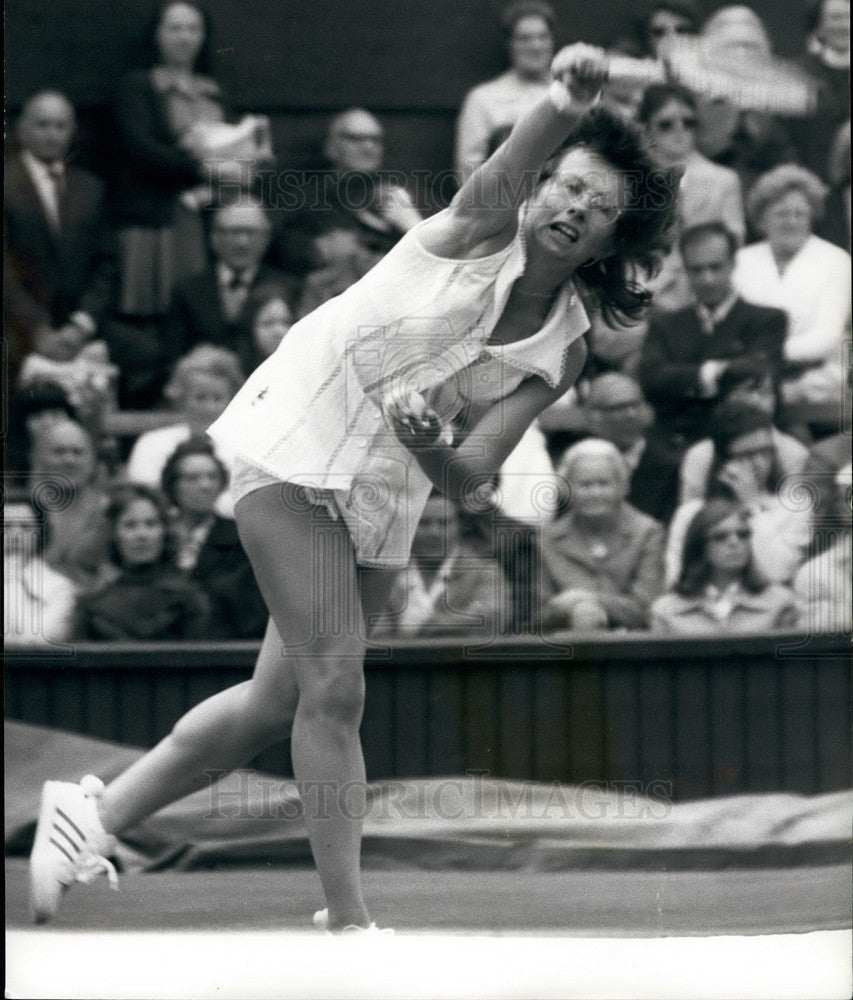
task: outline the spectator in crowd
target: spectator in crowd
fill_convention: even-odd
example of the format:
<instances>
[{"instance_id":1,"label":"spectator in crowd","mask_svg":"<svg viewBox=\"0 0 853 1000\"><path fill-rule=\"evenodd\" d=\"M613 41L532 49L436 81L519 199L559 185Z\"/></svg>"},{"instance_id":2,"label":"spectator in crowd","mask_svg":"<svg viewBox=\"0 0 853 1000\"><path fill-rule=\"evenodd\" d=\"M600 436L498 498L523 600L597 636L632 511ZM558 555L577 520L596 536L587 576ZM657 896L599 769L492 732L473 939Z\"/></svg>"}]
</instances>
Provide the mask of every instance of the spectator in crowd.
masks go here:
<instances>
[{"instance_id":1,"label":"spectator in crowd","mask_svg":"<svg viewBox=\"0 0 853 1000\"><path fill-rule=\"evenodd\" d=\"M69 578L83 591L90 591L103 584L111 575L105 535L105 515L107 497L102 487L96 445L88 431L70 418L45 423L34 433L30 455L30 467L35 489L39 489L48 535L43 555L49 566Z\"/></svg>"},{"instance_id":2,"label":"spectator in crowd","mask_svg":"<svg viewBox=\"0 0 853 1000\"><path fill-rule=\"evenodd\" d=\"M771 375L757 372L722 376L720 383L720 400L710 415L709 426L712 431L726 423L731 413L740 411L744 406L755 409L774 420L777 397ZM706 438L693 444L685 454L680 467L679 502L706 498L714 457L714 446L712 438ZM800 473L807 459L808 449L799 439L782 431L773 422L771 429L774 453L775 479L780 482L789 480Z\"/></svg>"},{"instance_id":3,"label":"spectator in crowd","mask_svg":"<svg viewBox=\"0 0 853 1000\"><path fill-rule=\"evenodd\" d=\"M823 439L811 446L799 477L811 507L813 533L810 553L817 555L827 547L840 527L837 499L836 478L843 468L851 463L851 439L849 430L844 430Z\"/></svg>"},{"instance_id":4,"label":"spectator in crowd","mask_svg":"<svg viewBox=\"0 0 853 1000\"><path fill-rule=\"evenodd\" d=\"M683 563L674 588L653 603L651 613L652 631L672 635L718 635L722 633L754 633L797 627L800 615L797 602L789 588L776 583L768 584L756 570L749 510L737 501L718 498L702 504L692 513L685 537Z\"/></svg>"},{"instance_id":5,"label":"spectator in crowd","mask_svg":"<svg viewBox=\"0 0 853 1000\"><path fill-rule=\"evenodd\" d=\"M594 629L642 629L648 626L648 606L662 589L664 532L660 524L627 503L629 472L624 459L615 444L592 437L568 448L558 470L567 483L570 495L569 510L544 527L541 539L542 559L550 598L543 611L543 628Z\"/></svg>"},{"instance_id":6,"label":"spectator in crowd","mask_svg":"<svg viewBox=\"0 0 853 1000\"><path fill-rule=\"evenodd\" d=\"M502 20L507 37L510 68L499 76L475 87L466 95L460 111L456 131L455 167L460 184L494 151L524 111L535 104L547 91L550 81L550 67L554 52L554 10L550 4L541 0L518 0L505 7Z\"/></svg>"},{"instance_id":7,"label":"spectator in crowd","mask_svg":"<svg viewBox=\"0 0 853 1000\"><path fill-rule=\"evenodd\" d=\"M736 173L709 160L698 151L696 143L698 122L696 98L687 88L676 84L654 84L647 88L638 112L638 120L644 127L648 143L663 166L680 172L677 226L682 230L714 221L723 222L738 242L742 243L745 233L745 225L741 185ZM658 309L673 310L686 307L693 300L679 249L675 247L665 260L661 272L649 283L655 294L654 304Z\"/></svg>"},{"instance_id":8,"label":"spectator in crowd","mask_svg":"<svg viewBox=\"0 0 853 1000\"><path fill-rule=\"evenodd\" d=\"M275 282L256 285L248 294L237 328L235 339L243 370L250 373L255 367L272 354L289 331L295 319L287 287Z\"/></svg>"},{"instance_id":9,"label":"spectator in crowd","mask_svg":"<svg viewBox=\"0 0 853 1000\"><path fill-rule=\"evenodd\" d=\"M383 612L376 623L376 633L414 636L459 634L468 642L484 642L506 631L510 602L507 582L499 563L468 545L461 537L459 514L454 502L435 491L428 500L413 540L409 565L397 574Z\"/></svg>"},{"instance_id":10,"label":"spectator in crowd","mask_svg":"<svg viewBox=\"0 0 853 1000\"><path fill-rule=\"evenodd\" d=\"M145 68L129 72L119 83L115 111L122 156L118 185L117 211L122 259L122 285L118 310L127 317L162 317L169 307L173 283L178 275L196 272L206 263L200 220L181 203L180 194L208 180L206 167L181 141L198 122L223 122L225 115L220 87L210 76L211 23L203 8L190 0L170 0L159 5L147 29L144 48Z\"/></svg>"},{"instance_id":11,"label":"spectator in crowd","mask_svg":"<svg viewBox=\"0 0 853 1000\"><path fill-rule=\"evenodd\" d=\"M3 515L4 587L4 641L7 646L47 646L64 642L71 638L73 613L76 599L76 588L69 579L49 566L42 554L49 528L31 499L18 499L5 502Z\"/></svg>"},{"instance_id":12,"label":"spectator in crowd","mask_svg":"<svg viewBox=\"0 0 853 1000\"><path fill-rule=\"evenodd\" d=\"M828 172L832 147L841 127L850 120L850 0L808 0L805 4L806 15L805 50L797 61L818 84L817 107L812 115L794 123L794 137L798 147L800 163L826 181L832 181ZM845 247L849 244L840 241L842 234L835 218L825 218L818 235Z\"/></svg>"},{"instance_id":13,"label":"spectator in crowd","mask_svg":"<svg viewBox=\"0 0 853 1000\"><path fill-rule=\"evenodd\" d=\"M698 29L699 19L695 3L690 0L650 0L645 6L636 22L636 36L641 53L659 59L665 55L667 47L674 40L688 36L695 35Z\"/></svg>"},{"instance_id":14,"label":"spectator in crowd","mask_svg":"<svg viewBox=\"0 0 853 1000\"><path fill-rule=\"evenodd\" d=\"M697 145L701 152L716 163L737 171L743 191L748 190L759 175L782 163L796 161L797 153L789 133L777 118L765 112L741 108L721 96L707 97L699 95ZM730 5L718 9L704 24L700 36L710 59L718 51L729 65L734 60L754 68L772 60L772 50L770 37L764 24L752 8L741 5Z\"/></svg>"},{"instance_id":15,"label":"spectator in crowd","mask_svg":"<svg viewBox=\"0 0 853 1000\"><path fill-rule=\"evenodd\" d=\"M788 331L784 346L785 371L781 388L784 403L821 403L838 405L844 385L844 342L849 337L851 306L849 253L813 234L813 225L822 215L826 188L817 176L803 168L792 164L779 166L760 178L749 193L748 208L752 224L765 239L738 251L733 281L742 296L751 302L783 309L788 314Z\"/></svg>"},{"instance_id":16,"label":"spectator in crowd","mask_svg":"<svg viewBox=\"0 0 853 1000\"><path fill-rule=\"evenodd\" d=\"M212 262L200 272L180 280L175 287L169 315L164 328L164 348L169 358L176 359L201 343L227 348L240 354L247 367L253 352L241 322L248 297L258 288L273 285L279 287L291 306L294 296L293 279L263 261L270 242L271 224L261 203L247 196L235 202L219 207L213 215L210 239Z\"/></svg>"},{"instance_id":17,"label":"spectator in crowd","mask_svg":"<svg viewBox=\"0 0 853 1000\"><path fill-rule=\"evenodd\" d=\"M42 90L25 101L15 132L19 150L7 159L4 185L5 285L9 385L15 385L23 358L33 351L58 363L72 360L99 331L114 297L116 270L112 235L108 222L104 188L99 178L68 161L68 152L76 127L74 107L62 93Z\"/></svg>"},{"instance_id":18,"label":"spectator in crowd","mask_svg":"<svg viewBox=\"0 0 853 1000\"><path fill-rule=\"evenodd\" d=\"M6 490L25 486L27 476L30 471L30 456L33 440L40 429L52 423L76 418L76 413L65 392L60 386L48 381L37 381L26 385L17 387L10 392L7 403L8 411L3 460Z\"/></svg>"},{"instance_id":19,"label":"spectator in crowd","mask_svg":"<svg viewBox=\"0 0 853 1000\"><path fill-rule=\"evenodd\" d=\"M765 412L749 405L730 403L719 406L712 434L714 456L708 479L707 499L722 496L738 500L751 514L753 560L757 571L768 582L789 583L805 558L810 536L810 513L806 505L797 502L796 481L783 482L778 467L771 417ZM683 548L687 526L704 501L697 498L681 504L672 516L667 546L667 582L670 586L679 578L683 562Z\"/></svg>"},{"instance_id":20,"label":"spectator in crowd","mask_svg":"<svg viewBox=\"0 0 853 1000\"><path fill-rule=\"evenodd\" d=\"M687 447L710 434L709 416L720 396L721 383L739 376L768 374L777 379L781 373L783 344L785 337L785 314L778 309L753 305L738 296L733 281L737 237L722 223L712 222L686 229L681 236L681 254L695 303L673 313L653 315L637 373L644 392L656 412L656 420L649 433L650 456L659 468L661 505L655 515L667 522L677 499L677 472Z\"/></svg>"},{"instance_id":21,"label":"spectator in crowd","mask_svg":"<svg viewBox=\"0 0 853 1000\"><path fill-rule=\"evenodd\" d=\"M211 606L211 621L205 637L229 639L262 637L266 627L268 614L246 555L240 542L234 521L216 514L216 501L228 484L228 471L216 454L211 439L195 437L180 444L166 462L162 475L162 492L173 508L171 528L175 543L177 565L207 596Z\"/></svg>"},{"instance_id":22,"label":"spectator in crowd","mask_svg":"<svg viewBox=\"0 0 853 1000\"><path fill-rule=\"evenodd\" d=\"M795 592L806 608L804 625L810 633L850 633L853 628L853 594L851 590L851 509L851 466L849 462L847 466L838 472L835 478L834 502L837 510L837 528L833 531L830 544L821 552L805 563L798 572L794 582Z\"/></svg>"},{"instance_id":23,"label":"spectator in crowd","mask_svg":"<svg viewBox=\"0 0 853 1000\"><path fill-rule=\"evenodd\" d=\"M166 640L197 639L207 637L210 624L210 609L208 600L201 590L178 570L173 561L165 506L158 492L137 484L120 487L111 499L107 509L107 536L112 558L120 570L115 579L98 590L80 597L77 608L76 637L85 640Z\"/></svg>"},{"instance_id":24,"label":"spectator in crowd","mask_svg":"<svg viewBox=\"0 0 853 1000\"><path fill-rule=\"evenodd\" d=\"M166 462L177 446L191 437L202 435L211 424L224 410L244 381L237 355L224 348L201 344L178 361L166 390L166 396L175 408L177 422L173 425L142 433L134 444L127 463L126 474L128 481L158 488ZM232 504L228 492L223 489L217 502L217 513L227 517L232 517ZM222 445L217 445L217 454L230 473L234 460L233 454L223 452Z\"/></svg>"},{"instance_id":25,"label":"spectator in crowd","mask_svg":"<svg viewBox=\"0 0 853 1000\"><path fill-rule=\"evenodd\" d=\"M333 117L328 127L323 147L327 168L310 178L303 190L299 209L283 218L277 241L278 254L286 270L306 277L298 312L300 318L353 284L393 247L405 233L422 219L405 187L381 173L384 157L384 128L375 116L362 108L350 108Z\"/></svg>"},{"instance_id":26,"label":"spectator in crowd","mask_svg":"<svg viewBox=\"0 0 853 1000\"><path fill-rule=\"evenodd\" d=\"M669 506L671 500L666 494L666 478L660 475L660 463L654 451L657 442L649 438L649 430L654 421L654 412L644 397L638 381L631 376L616 372L602 374L591 380L583 404L586 427L591 436L609 441L617 447L627 467L629 484L626 500L633 507L657 520L656 512Z\"/></svg>"}]
</instances>

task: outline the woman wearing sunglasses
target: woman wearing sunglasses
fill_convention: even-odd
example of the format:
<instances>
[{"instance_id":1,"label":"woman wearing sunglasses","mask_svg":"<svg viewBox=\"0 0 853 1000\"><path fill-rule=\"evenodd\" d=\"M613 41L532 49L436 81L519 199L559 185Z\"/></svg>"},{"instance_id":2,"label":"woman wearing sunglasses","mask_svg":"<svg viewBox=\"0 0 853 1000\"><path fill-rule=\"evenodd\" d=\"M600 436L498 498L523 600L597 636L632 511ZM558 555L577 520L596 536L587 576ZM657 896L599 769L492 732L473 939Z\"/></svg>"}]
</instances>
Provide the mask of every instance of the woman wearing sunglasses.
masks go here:
<instances>
[{"instance_id":1,"label":"woman wearing sunglasses","mask_svg":"<svg viewBox=\"0 0 853 1000\"><path fill-rule=\"evenodd\" d=\"M680 174L677 220L681 230L713 221L723 222L742 244L746 230L742 190L739 178L735 171L712 162L697 150L697 100L690 90L678 84L654 84L646 89L637 114L638 121L643 126L648 146L662 165ZM679 251L675 247L677 237L673 242L673 249L652 285L656 307L668 310L684 308L694 302Z\"/></svg>"},{"instance_id":2,"label":"woman wearing sunglasses","mask_svg":"<svg viewBox=\"0 0 853 1000\"><path fill-rule=\"evenodd\" d=\"M703 505L692 517L685 537L682 569L674 588L654 602L651 609L652 630L669 635L739 633L756 633L796 627L799 617L797 602L792 592L780 584L766 583L755 567L751 548L752 534L750 511L738 501L718 498Z\"/></svg>"}]
</instances>

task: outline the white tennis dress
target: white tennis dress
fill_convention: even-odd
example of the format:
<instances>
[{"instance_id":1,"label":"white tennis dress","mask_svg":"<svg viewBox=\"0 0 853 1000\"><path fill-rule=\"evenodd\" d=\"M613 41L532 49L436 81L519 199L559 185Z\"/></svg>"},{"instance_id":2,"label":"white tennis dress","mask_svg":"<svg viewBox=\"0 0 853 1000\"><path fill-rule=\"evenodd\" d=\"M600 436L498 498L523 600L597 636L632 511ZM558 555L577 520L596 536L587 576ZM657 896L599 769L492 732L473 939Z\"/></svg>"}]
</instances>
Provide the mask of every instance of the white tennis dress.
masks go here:
<instances>
[{"instance_id":1,"label":"white tennis dress","mask_svg":"<svg viewBox=\"0 0 853 1000\"><path fill-rule=\"evenodd\" d=\"M523 379L537 374L554 388L564 376L568 347L589 328L586 312L570 281L562 288L542 328L528 339L507 345L486 344L524 267L525 253L521 229L510 245L494 254L473 260L444 259L428 251L422 243L418 224L360 281L295 324L272 356L253 373L208 433L243 459L231 482L237 498L268 483L285 481L308 487L333 515L343 517L351 533L360 565L399 568L408 562L411 540L432 487L413 455L399 441L381 411L381 398L392 385L408 384L425 395L444 420L450 419L470 402L491 403L509 395Z\"/></svg>"}]
</instances>

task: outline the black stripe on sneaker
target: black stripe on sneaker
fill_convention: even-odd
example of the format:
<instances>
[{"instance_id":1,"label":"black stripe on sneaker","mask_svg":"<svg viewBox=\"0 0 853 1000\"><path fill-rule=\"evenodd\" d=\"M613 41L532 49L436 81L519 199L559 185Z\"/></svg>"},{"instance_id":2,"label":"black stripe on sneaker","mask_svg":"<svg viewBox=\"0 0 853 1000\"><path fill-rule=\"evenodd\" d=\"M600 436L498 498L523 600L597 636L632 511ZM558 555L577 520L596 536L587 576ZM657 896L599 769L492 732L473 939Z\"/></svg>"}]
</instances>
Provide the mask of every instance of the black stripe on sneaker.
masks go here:
<instances>
[{"instance_id":1,"label":"black stripe on sneaker","mask_svg":"<svg viewBox=\"0 0 853 1000\"><path fill-rule=\"evenodd\" d=\"M50 837L49 843L56 847L72 864L76 863L76 859L72 857L62 844L61 844L54 839Z\"/></svg>"},{"instance_id":2,"label":"black stripe on sneaker","mask_svg":"<svg viewBox=\"0 0 853 1000\"><path fill-rule=\"evenodd\" d=\"M76 853L81 853L82 848L66 831L55 822L53 825L53 830L57 833L62 835L69 843Z\"/></svg>"},{"instance_id":3,"label":"black stripe on sneaker","mask_svg":"<svg viewBox=\"0 0 853 1000\"><path fill-rule=\"evenodd\" d=\"M66 820L67 822L83 841L85 843L87 839L84 833L62 809L56 806L56 812Z\"/></svg>"}]
</instances>

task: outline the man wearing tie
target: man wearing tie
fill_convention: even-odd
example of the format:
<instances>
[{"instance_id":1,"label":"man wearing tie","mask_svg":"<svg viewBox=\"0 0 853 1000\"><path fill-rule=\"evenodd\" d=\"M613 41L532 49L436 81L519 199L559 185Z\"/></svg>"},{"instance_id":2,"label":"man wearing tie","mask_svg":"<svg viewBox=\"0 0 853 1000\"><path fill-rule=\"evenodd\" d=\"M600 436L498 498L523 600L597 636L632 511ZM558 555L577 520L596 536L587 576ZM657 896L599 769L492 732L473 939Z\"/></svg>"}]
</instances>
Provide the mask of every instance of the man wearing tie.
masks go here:
<instances>
[{"instance_id":1,"label":"man wearing tie","mask_svg":"<svg viewBox=\"0 0 853 1000\"><path fill-rule=\"evenodd\" d=\"M673 312L660 312L651 318L637 373L645 396L655 409L656 419L647 437L648 461L654 461L662 506L652 515L666 521L677 498L678 467L688 446L709 435L711 412L731 384L752 377L759 381L769 374L777 385L783 365L782 350L786 332L786 315L781 310L755 305L739 298L732 282L737 239L722 222L711 222L686 229L681 236L680 247L695 303Z\"/></svg>"},{"instance_id":2,"label":"man wearing tie","mask_svg":"<svg viewBox=\"0 0 853 1000\"><path fill-rule=\"evenodd\" d=\"M108 221L103 183L92 174L67 162L66 157L76 126L74 109L64 94L44 90L31 97L23 106L16 130L19 149L6 163L4 194L6 319L9 348L10 385L14 382L22 358L35 348L55 354L57 360L69 360L99 329L113 300L116 274L113 240Z\"/></svg>"},{"instance_id":3,"label":"man wearing tie","mask_svg":"<svg viewBox=\"0 0 853 1000\"><path fill-rule=\"evenodd\" d=\"M281 288L292 307L294 281L290 276L262 262L270 242L271 224L261 203L244 195L239 201L219 207L212 220L210 243L213 261L205 270L180 281L174 290L171 310L164 331L165 350L175 360L199 343L210 343L243 353L239 341L242 335L241 320L250 291L266 286Z\"/></svg>"}]
</instances>

